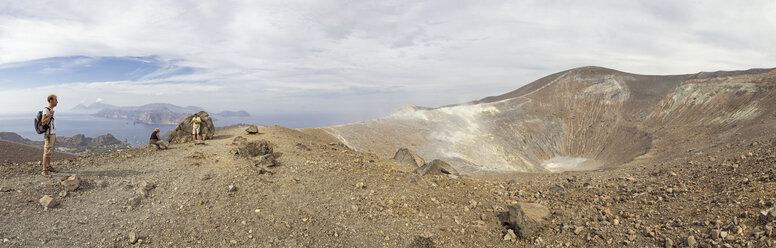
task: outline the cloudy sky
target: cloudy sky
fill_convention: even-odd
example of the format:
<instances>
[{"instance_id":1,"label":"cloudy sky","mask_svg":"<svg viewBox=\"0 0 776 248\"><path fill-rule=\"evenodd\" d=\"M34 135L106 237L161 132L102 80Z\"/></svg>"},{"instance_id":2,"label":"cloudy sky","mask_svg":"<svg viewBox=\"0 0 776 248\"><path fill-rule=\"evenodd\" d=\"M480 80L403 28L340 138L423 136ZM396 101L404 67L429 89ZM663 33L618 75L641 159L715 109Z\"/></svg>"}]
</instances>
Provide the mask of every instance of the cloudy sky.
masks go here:
<instances>
[{"instance_id":1,"label":"cloudy sky","mask_svg":"<svg viewBox=\"0 0 776 248\"><path fill-rule=\"evenodd\" d=\"M185 106L196 105L214 112L225 110L247 110L255 116L279 114L328 116L333 124L372 119L389 114L405 105L437 106L469 101L510 91L548 74L580 66L596 65L639 74L680 74L707 71L776 67L776 1L455 1L451 0L427 1L293 1L70 1L0 0L0 114L32 113L44 106L46 94L55 93L60 97L59 111L66 111L80 103L89 104L96 101L125 106L162 102Z\"/></svg>"}]
</instances>

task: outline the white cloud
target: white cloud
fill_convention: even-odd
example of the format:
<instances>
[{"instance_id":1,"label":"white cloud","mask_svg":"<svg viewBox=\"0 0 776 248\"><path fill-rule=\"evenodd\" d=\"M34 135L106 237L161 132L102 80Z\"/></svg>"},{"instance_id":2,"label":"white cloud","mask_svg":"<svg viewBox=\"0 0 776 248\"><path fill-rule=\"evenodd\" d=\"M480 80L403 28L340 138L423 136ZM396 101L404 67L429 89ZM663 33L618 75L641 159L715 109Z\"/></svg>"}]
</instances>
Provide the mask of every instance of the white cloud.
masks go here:
<instances>
[{"instance_id":1,"label":"white cloud","mask_svg":"<svg viewBox=\"0 0 776 248\"><path fill-rule=\"evenodd\" d=\"M762 0L743 3L727 1L535 1L145 1L0 1L0 68L36 59L63 56L157 56L171 65L133 82L87 83L46 87L90 98L103 97L107 103L116 104L144 101L184 101L193 95L206 104L226 109L233 105L255 105L251 98L268 99L260 109L274 109L278 111L297 111L296 107L361 112L390 112L406 104L436 106L473 100L510 91L542 76L578 66L597 65L641 74L676 74L702 71L746 69L753 67L773 67L776 60L776 2ZM0 88L1 103L26 101L16 94L31 90L4 91ZM193 74L175 75L180 67L198 68ZM359 89L386 93L364 97ZM330 94L339 94L337 98L326 99Z\"/></svg>"}]
</instances>

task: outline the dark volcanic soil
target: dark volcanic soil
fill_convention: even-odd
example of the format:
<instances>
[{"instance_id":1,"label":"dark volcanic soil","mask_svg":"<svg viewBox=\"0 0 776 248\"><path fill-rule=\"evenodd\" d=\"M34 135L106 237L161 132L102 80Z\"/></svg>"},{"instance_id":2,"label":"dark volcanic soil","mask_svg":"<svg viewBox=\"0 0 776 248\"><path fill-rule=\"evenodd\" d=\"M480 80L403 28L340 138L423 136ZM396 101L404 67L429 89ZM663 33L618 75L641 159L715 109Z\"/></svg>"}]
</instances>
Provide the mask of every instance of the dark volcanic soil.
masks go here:
<instances>
[{"instance_id":1,"label":"dark volcanic soil","mask_svg":"<svg viewBox=\"0 0 776 248\"><path fill-rule=\"evenodd\" d=\"M10 247L225 247L569 247L653 247L669 245L684 247L689 236L702 246L745 247L774 246L773 224L758 220L759 211L775 205L776 133L728 144L717 144L705 150L688 150L686 156L655 163L603 171L498 175L471 177L421 176L392 160L354 151L342 145L294 130L280 127L259 127L261 135L246 135L242 128L223 129L205 145L184 144L172 146L170 150L154 151L143 148L103 155L88 156L55 163L62 171L49 179L41 177L33 164L4 163L0 168L0 245ZM537 202L551 209L552 216L547 228L532 238L504 241L507 230L502 219L509 204L522 201ZM253 140L266 140L274 144L280 166L267 168L231 154L232 140L239 135ZM64 196L59 181L72 174L77 175L84 181L79 189ZM44 195L50 195L60 202L59 206L46 210L37 202ZM142 190L144 184L154 185L146 191ZM139 240L130 245L131 235Z\"/></svg>"},{"instance_id":2,"label":"dark volcanic soil","mask_svg":"<svg viewBox=\"0 0 776 248\"><path fill-rule=\"evenodd\" d=\"M0 141L0 162L15 162L19 163L24 162L32 162L41 161L42 157L43 151L42 147L35 147L17 143L1 140ZM73 158L76 156L67 153L55 152L52 156L52 160L59 160Z\"/></svg>"}]
</instances>

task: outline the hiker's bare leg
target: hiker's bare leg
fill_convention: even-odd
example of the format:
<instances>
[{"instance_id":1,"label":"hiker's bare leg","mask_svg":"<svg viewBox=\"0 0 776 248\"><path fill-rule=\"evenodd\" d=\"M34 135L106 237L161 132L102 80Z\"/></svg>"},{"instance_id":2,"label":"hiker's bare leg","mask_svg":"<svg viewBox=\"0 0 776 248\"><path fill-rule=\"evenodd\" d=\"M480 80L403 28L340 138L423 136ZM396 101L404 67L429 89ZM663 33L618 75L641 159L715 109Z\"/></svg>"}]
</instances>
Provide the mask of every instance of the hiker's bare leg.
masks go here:
<instances>
[{"instance_id":1,"label":"hiker's bare leg","mask_svg":"<svg viewBox=\"0 0 776 248\"><path fill-rule=\"evenodd\" d=\"M47 154L44 154L42 160L42 168L44 172L47 171L47 166L48 168L50 161L49 163L50 158L45 155Z\"/></svg>"}]
</instances>

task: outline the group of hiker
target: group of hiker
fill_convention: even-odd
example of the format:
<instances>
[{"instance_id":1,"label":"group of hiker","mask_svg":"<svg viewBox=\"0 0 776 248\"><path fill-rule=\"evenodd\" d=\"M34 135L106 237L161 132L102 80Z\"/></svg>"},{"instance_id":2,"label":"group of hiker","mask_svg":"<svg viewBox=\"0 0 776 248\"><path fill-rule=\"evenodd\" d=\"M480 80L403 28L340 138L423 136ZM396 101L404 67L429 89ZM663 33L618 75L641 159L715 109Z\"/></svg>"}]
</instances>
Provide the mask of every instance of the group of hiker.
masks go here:
<instances>
[{"instance_id":1,"label":"group of hiker","mask_svg":"<svg viewBox=\"0 0 776 248\"><path fill-rule=\"evenodd\" d=\"M38 113L38 116L35 121L36 131L40 134L44 134L44 148L42 162L42 175L46 177L50 177L49 172L57 172L57 170L50 165L51 156L54 153L56 140L56 124L54 116L54 107L58 105L58 100L56 94L52 94L46 97L48 104L48 106ZM155 146L157 150L162 148L167 149L168 147L167 143L160 138L159 134L160 129L156 127L153 131L149 140L149 146ZM200 117L195 113L192 118L192 133L194 141L200 140L200 130L202 121Z\"/></svg>"}]
</instances>

